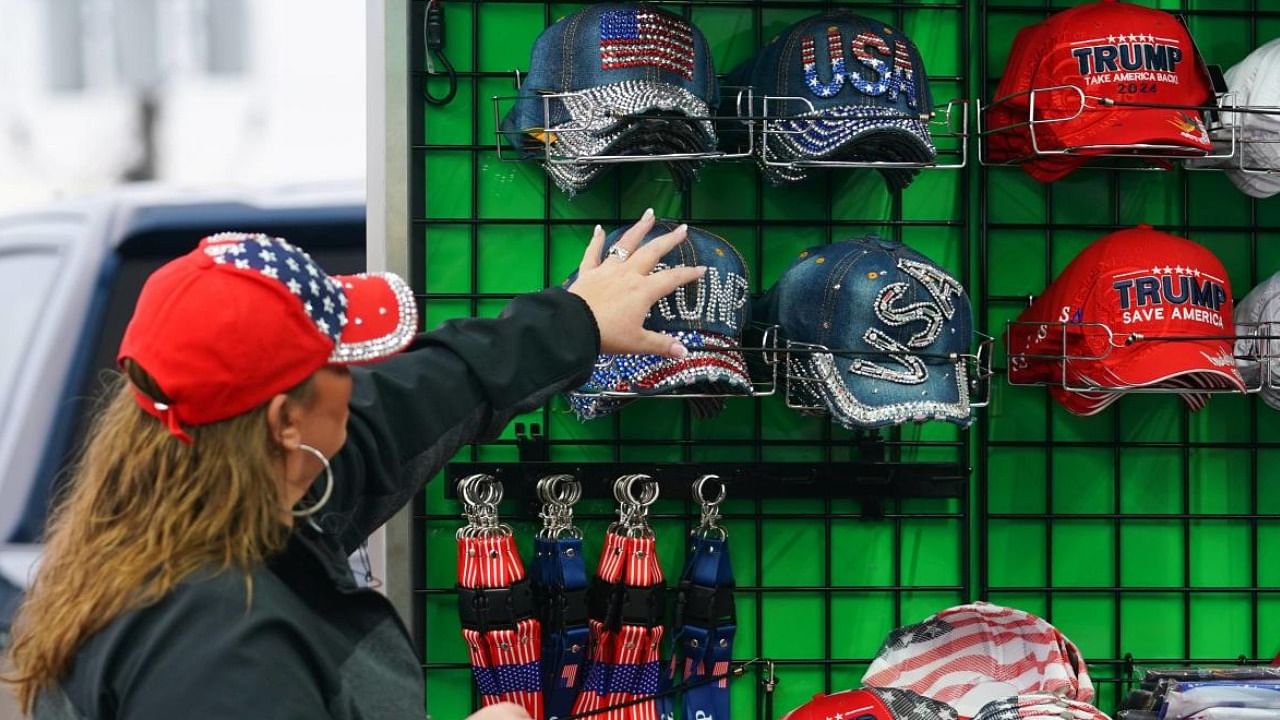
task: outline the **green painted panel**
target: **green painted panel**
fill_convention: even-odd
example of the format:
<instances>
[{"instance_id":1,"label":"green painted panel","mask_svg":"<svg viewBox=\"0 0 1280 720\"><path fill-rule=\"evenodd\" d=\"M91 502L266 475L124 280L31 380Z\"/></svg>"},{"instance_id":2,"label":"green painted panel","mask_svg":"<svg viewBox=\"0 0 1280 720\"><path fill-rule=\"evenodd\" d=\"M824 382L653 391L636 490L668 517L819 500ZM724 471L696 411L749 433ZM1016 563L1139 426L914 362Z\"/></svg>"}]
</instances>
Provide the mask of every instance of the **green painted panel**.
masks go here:
<instances>
[{"instance_id":1,"label":"green painted panel","mask_svg":"<svg viewBox=\"0 0 1280 720\"><path fill-rule=\"evenodd\" d=\"M740 592L737 658L766 656L785 661L775 701L775 717L820 691L854 686L888 631L955 603L984 598L1046 616L1072 638L1090 661L1101 708L1110 711L1124 690L1124 657L1200 660L1271 656L1280 645L1280 414L1252 397L1217 397L1195 414L1176 397L1133 394L1094 417L1076 418L1051 401L1043 388L1011 386L997 377L990 405L971 431L935 423L886 433L907 460L968 460L974 472L967 501L893 501L878 507L843 500L731 498L725 509ZM1014 168L980 166L973 141L966 169L926 171L896 198L872 170L815 171L809 182L771 188L749 160L708 164L688 195L678 195L663 166L648 163L611 167L594 187L571 198L555 189L538 165L495 153L493 97L514 94L514 70L527 71L532 41L543 28L583 3L446 2L449 55L464 76L451 106L415 108L412 207L427 327L458 317L497 315L508 296L559 283L575 269L595 223L611 228L631 222L648 207L720 234L744 253L754 293L768 289L804 249L873 231L903 240L966 280L979 328L994 336L1085 247L1110 228L1148 223L1204 243L1222 259L1238 296L1280 268L1280 200L1250 201L1218 172L1121 172L1085 169L1049 187ZM667 5L705 30L719 70L725 73L782 28L826 5L846 6L900 27L921 46L935 99L991 97L1016 30L1082 0L961 2L902 0L822 3L809 0L695 0ZM819 461L854 457L856 435L787 408L780 397L730 400L721 416L701 420L673 401L635 402L610 419L580 423L560 398L520 419L545 425L556 461ZM451 594L458 509L436 480L425 491L424 601L420 604L429 711L436 717L459 717L471 707L472 695ZM1210 61L1228 65L1280 32L1280 10L1258 0L1146 0L1142 5L1189 10L1190 25ZM659 556L669 577L677 572L691 509L681 498L660 502ZM591 567L614 509L595 500L579 506ZM460 459L515 459L514 432L508 427L496 443L463 450ZM747 680L732 684L735 717L760 717L757 687ZM1005 367L1004 348L997 342L994 364ZM516 525L527 550L530 525Z\"/></svg>"}]
</instances>

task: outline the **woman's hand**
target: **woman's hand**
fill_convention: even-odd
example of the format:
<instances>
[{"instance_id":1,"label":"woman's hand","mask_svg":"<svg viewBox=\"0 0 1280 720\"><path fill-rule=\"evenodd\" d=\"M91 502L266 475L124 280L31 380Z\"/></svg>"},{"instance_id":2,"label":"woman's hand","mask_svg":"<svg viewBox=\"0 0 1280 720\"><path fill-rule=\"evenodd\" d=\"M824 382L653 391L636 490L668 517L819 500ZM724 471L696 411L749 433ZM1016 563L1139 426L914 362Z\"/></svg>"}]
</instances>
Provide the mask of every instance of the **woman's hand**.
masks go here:
<instances>
[{"instance_id":1,"label":"woman's hand","mask_svg":"<svg viewBox=\"0 0 1280 720\"><path fill-rule=\"evenodd\" d=\"M522 706L507 702L503 702L487 706L468 716L466 720L530 720L530 716Z\"/></svg>"},{"instance_id":2,"label":"woman's hand","mask_svg":"<svg viewBox=\"0 0 1280 720\"><path fill-rule=\"evenodd\" d=\"M687 349L671 336L644 329L643 323L653 305L677 288L702 277L707 267L678 267L651 273L661 258L686 239L686 226L682 225L674 231L657 237L642 246L641 241L655 224L654 212L649 208L636 224L626 231L614 246L628 256L625 260L613 253L603 260L599 257L607 234L597 225L580 265L578 276L568 290L582 297L594 315L600 332L601 352L651 354L679 358L687 354Z\"/></svg>"}]
</instances>

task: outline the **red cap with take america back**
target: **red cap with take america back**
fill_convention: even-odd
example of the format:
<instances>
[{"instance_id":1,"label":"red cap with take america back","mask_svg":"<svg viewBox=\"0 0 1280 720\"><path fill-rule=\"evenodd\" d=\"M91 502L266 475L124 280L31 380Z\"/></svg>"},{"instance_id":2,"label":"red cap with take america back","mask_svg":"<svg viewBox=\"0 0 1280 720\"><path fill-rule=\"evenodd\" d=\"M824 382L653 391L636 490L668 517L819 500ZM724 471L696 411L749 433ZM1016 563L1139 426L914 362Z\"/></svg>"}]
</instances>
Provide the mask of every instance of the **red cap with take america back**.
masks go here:
<instances>
[{"instance_id":1,"label":"red cap with take america back","mask_svg":"<svg viewBox=\"0 0 1280 720\"><path fill-rule=\"evenodd\" d=\"M135 395L142 409L163 421L177 438L192 442L183 428L228 419L261 405L275 395L293 388L324 366L368 363L394 354L409 344L417 329L417 315L411 290L402 279L388 272L329 277L305 252L283 240L258 234L224 233L203 239L195 250L162 266L147 279L121 343L117 361L133 360L154 380L169 402L148 397L135 388Z\"/></svg>"},{"instance_id":2,"label":"red cap with take america back","mask_svg":"<svg viewBox=\"0 0 1280 720\"><path fill-rule=\"evenodd\" d=\"M1041 122L1033 128L1041 151L1071 149L1071 154L1037 158L1024 165L1029 173L1045 183L1062 178L1081 165L1091 155L1125 153L1127 149L1146 154L1197 155L1213 149L1200 112L1187 108L1214 104L1215 100L1208 74L1187 29L1178 18L1166 12L1116 0L1105 0L1061 11L1017 39L1025 46L1011 57L999 97L1036 90L1035 115ZM1024 93L1009 103L1009 111L1027 120L1029 96ZM1133 107L1124 103L1153 104L1166 107ZM1022 129L1017 134L1029 138L1030 130Z\"/></svg>"}]
</instances>

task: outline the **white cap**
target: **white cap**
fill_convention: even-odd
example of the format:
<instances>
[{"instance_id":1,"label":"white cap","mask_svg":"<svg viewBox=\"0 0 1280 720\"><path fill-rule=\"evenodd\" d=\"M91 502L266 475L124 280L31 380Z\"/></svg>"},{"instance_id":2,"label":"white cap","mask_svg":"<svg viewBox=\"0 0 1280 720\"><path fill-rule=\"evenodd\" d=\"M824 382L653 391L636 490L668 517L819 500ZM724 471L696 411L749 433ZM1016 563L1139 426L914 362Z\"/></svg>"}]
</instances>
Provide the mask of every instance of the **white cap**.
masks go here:
<instances>
[{"instance_id":1,"label":"white cap","mask_svg":"<svg viewBox=\"0 0 1280 720\"><path fill-rule=\"evenodd\" d=\"M1237 358L1237 368L1248 386L1255 387L1261 382L1262 363L1254 358L1265 356L1270 367L1270 382L1278 386L1274 388L1264 386L1260 393L1263 400L1273 408L1280 409L1280 340L1253 340L1242 336L1256 332L1261 335L1275 336L1280 335L1280 273L1276 273L1255 287L1246 297L1234 305L1234 321L1241 338L1236 340L1234 353ZM1251 328L1250 324L1262 324Z\"/></svg>"},{"instance_id":2,"label":"white cap","mask_svg":"<svg viewBox=\"0 0 1280 720\"><path fill-rule=\"evenodd\" d=\"M1240 190L1253 197L1264 198L1280 193L1280 115L1227 112L1222 116L1225 127L1239 124L1239 158L1231 160L1232 167L1227 169L1227 175ZM1280 37L1261 46L1226 73L1228 91L1233 94L1234 105L1243 106L1280 109Z\"/></svg>"}]
</instances>

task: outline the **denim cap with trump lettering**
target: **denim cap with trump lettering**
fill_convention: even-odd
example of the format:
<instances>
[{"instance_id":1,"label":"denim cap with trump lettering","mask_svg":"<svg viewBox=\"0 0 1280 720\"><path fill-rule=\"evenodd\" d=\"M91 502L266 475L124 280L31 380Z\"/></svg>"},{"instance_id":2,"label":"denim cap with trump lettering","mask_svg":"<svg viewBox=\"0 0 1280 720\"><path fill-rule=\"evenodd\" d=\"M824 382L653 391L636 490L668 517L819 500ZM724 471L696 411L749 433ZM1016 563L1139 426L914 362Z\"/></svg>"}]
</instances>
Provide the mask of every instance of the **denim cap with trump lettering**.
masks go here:
<instances>
[{"instance_id":1,"label":"denim cap with trump lettering","mask_svg":"<svg viewBox=\"0 0 1280 720\"><path fill-rule=\"evenodd\" d=\"M913 421L944 420L966 426L971 420L968 371L963 355L970 353L972 318L970 303L961 283L928 258L902 244L872 235L804 250L760 303L766 321L778 324L782 340L795 352L787 353L786 370L789 398L827 410L835 421L848 428L875 428Z\"/></svg>"},{"instance_id":2,"label":"denim cap with trump lettering","mask_svg":"<svg viewBox=\"0 0 1280 720\"><path fill-rule=\"evenodd\" d=\"M700 279L675 290L652 307L644 325L646 329L670 335L689 348L688 356L678 359L646 354L601 354L587 384L567 394L572 409L583 421L615 412L627 398L598 394L602 392L620 392L650 395L674 393L749 394L753 388L745 357L740 350L743 332L749 320L749 280L746 265L734 246L715 234L689 226L686 240L663 257L653 271L682 266L707 266L707 273ZM679 224L660 219L648 233L642 244L675 230ZM693 403L699 414L712 414L723 404L706 398ZM602 249L602 260L627 229L622 227L609 234ZM576 274L565 282L571 284Z\"/></svg>"}]
</instances>

